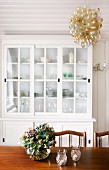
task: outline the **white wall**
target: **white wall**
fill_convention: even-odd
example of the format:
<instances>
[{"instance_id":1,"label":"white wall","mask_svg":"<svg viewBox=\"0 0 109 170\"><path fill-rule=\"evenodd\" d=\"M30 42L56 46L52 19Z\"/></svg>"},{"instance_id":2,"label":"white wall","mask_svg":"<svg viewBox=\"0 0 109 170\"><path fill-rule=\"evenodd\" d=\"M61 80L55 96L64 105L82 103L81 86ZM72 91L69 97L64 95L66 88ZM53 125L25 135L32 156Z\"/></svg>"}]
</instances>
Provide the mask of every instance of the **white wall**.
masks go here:
<instances>
[{"instance_id":1,"label":"white wall","mask_svg":"<svg viewBox=\"0 0 109 170\"><path fill-rule=\"evenodd\" d=\"M102 66L105 61L106 63L106 70L104 71L93 71L93 116L96 120L96 123L94 123L94 130L96 131L100 131L109 130L109 77L108 79L109 75L109 42L104 40L100 40L94 47L93 54L93 65L100 63L102 70Z\"/></svg>"}]
</instances>

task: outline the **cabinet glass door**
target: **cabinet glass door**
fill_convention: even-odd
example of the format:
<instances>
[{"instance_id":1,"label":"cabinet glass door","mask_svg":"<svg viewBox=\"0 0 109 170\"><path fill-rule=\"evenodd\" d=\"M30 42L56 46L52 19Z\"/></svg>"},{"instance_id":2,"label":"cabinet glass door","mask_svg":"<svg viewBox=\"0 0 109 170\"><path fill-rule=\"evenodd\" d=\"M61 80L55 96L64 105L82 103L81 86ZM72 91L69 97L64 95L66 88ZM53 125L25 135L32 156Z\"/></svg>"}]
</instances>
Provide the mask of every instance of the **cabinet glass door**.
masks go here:
<instances>
[{"instance_id":1,"label":"cabinet glass door","mask_svg":"<svg viewBox=\"0 0 109 170\"><path fill-rule=\"evenodd\" d=\"M37 47L36 49L35 47L34 56L34 81L35 79L34 88L34 109L36 113L43 112L44 112L44 80L45 76L44 78L45 62L45 49L41 47Z\"/></svg>"},{"instance_id":2,"label":"cabinet glass door","mask_svg":"<svg viewBox=\"0 0 109 170\"><path fill-rule=\"evenodd\" d=\"M63 52L62 55L63 53L62 62L62 112L65 113L74 113L74 66L75 68L74 63L74 48L63 48Z\"/></svg>"},{"instance_id":3,"label":"cabinet glass door","mask_svg":"<svg viewBox=\"0 0 109 170\"><path fill-rule=\"evenodd\" d=\"M46 85L45 83L46 89L46 102L45 100L46 106L45 104L46 108L45 111L48 112L57 112L57 65L58 53L58 49L56 48L46 48Z\"/></svg>"},{"instance_id":4,"label":"cabinet glass door","mask_svg":"<svg viewBox=\"0 0 109 170\"><path fill-rule=\"evenodd\" d=\"M57 58L58 52L57 48L40 47L36 47L35 49L34 68L34 77L35 81L34 88L34 105L35 113L53 112L57 112Z\"/></svg>"},{"instance_id":5,"label":"cabinet glass door","mask_svg":"<svg viewBox=\"0 0 109 170\"><path fill-rule=\"evenodd\" d=\"M7 85L6 98L6 104L7 112L18 112L18 48L8 48L7 51L7 56L6 61L7 59L7 66L6 64L7 69L6 78Z\"/></svg>"},{"instance_id":6,"label":"cabinet glass door","mask_svg":"<svg viewBox=\"0 0 109 170\"><path fill-rule=\"evenodd\" d=\"M23 112L21 113L26 112L26 113L30 112L30 48L23 48L18 47L20 48L7 48L7 59L6 57L7 63L7 68L6 79L7 85L6 100L7 100L6 104L7 108L7 112L9 112L13 113L17 112L17 114Z\"/></svg>"},{"instance_id":7,"label":"cabinet glass door","mask_svg":"<svg viewBox=\"0 0 109 170\"><path fill-rule=\"evenodd\" d=\"M75 88L76 86L75 90L76 90L75 96L76 94L75 107L75 112L78 113L87 113L87 104L88 106L87 95L88 95L87 92L87 70L88 60L88 56L87 54L88 52L86 48L77 48L76 51L76 81Z\"/></svg>"},{"instance_id":8,"label":"cabinet glass door","mask_svg":"<svg viewBox=\"0 0 109 170\"><path fill-rule=\"evenodd\" d=\"M63 48L62 59L62 112L65 113L77 114L78 113L87 113L87 102L88 104L87 97L87 74L88 56L87 54L88 52L86 48L75 48L65 47L67 48Z\"/></svg>"}]
</instances>

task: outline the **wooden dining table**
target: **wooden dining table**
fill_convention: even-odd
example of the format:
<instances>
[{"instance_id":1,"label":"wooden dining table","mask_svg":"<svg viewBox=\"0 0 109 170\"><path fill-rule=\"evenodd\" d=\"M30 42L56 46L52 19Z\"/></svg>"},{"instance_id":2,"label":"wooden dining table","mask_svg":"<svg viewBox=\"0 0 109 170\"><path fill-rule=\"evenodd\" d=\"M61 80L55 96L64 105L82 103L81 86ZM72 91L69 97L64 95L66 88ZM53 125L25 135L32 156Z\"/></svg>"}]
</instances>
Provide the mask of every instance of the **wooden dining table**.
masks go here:
<instances>
[{"instance_id":1,"label":"wooden dining table","mask_svg":"<svg viewBox=\"0 0 109 170\"><path fill-rule=\"evenodd\" d=\"M0 170L109 170L109 148L100 148L88 147L80 148L81 152L81 157L79 161L78 161L76 165L74 163L72 160L71 155L71 148L69 147L53 147L49 156L49 157L44 160L40 161L35 161L29 158L24 149L20 146L0 146ZM67 162L65 166L60 166L56 163L56 159L57 151L60 149L66 149L67 151Z\"/></svg>"}]
</instances>

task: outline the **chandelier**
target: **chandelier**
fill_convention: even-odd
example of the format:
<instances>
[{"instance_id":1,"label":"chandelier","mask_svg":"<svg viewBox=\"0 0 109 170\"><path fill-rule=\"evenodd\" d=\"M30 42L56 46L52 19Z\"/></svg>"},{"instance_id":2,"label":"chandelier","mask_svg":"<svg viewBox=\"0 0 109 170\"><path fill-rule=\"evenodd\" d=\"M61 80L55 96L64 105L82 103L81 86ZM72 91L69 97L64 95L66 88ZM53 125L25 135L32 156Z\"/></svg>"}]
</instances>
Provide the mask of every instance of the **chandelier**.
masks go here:
<instances>
[{"instance_id":1,"label":"chandelier","mask_svg":"<svg viewBox=\"0 0 109 170\"><path fill-rule=\"evenodd\" d=\"M83 7L78 7L74 13L73 14L69 21L70 23L69 27L70 29L70 33L74 39L74 42L81 45L84 49L84 47L89 47L90 45L94 45L100 38L100 28L102 27L102 23L103 19L100 16L100 11L99 7L98 9L89 9L85 7L81 8Z\"/></svg>"}]
</instances>

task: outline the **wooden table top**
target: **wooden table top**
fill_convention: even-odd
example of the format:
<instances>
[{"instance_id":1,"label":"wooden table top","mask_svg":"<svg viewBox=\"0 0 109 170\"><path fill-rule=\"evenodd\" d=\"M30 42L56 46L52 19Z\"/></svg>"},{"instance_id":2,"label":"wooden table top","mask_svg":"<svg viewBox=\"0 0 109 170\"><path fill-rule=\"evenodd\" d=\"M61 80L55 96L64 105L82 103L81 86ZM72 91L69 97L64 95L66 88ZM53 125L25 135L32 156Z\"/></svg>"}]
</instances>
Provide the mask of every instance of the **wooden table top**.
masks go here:
<instances>
[{"instance_id":1,"label":"wooden table top","mask_svg":"<svg viewBox=\"0 0 109 170\"><path fill-rule=\"evenodd\" d=\"M56 162L56 159L57 151L60 149L57 147L52 148L52 150L49 156L49 157L42 161L34 161L30 159L27 155L25 151L22 147L18 146L0 146L0 170L74 170L109 170L109 148L91 148L87 147L85 148L81 148L81 157L76 167L74 165L70 155L71 149L72 148L68 148L64 147L67 149L67 154L68 160L66 165L61 167L58 166Z\"/></svg>"}]
</instances>

